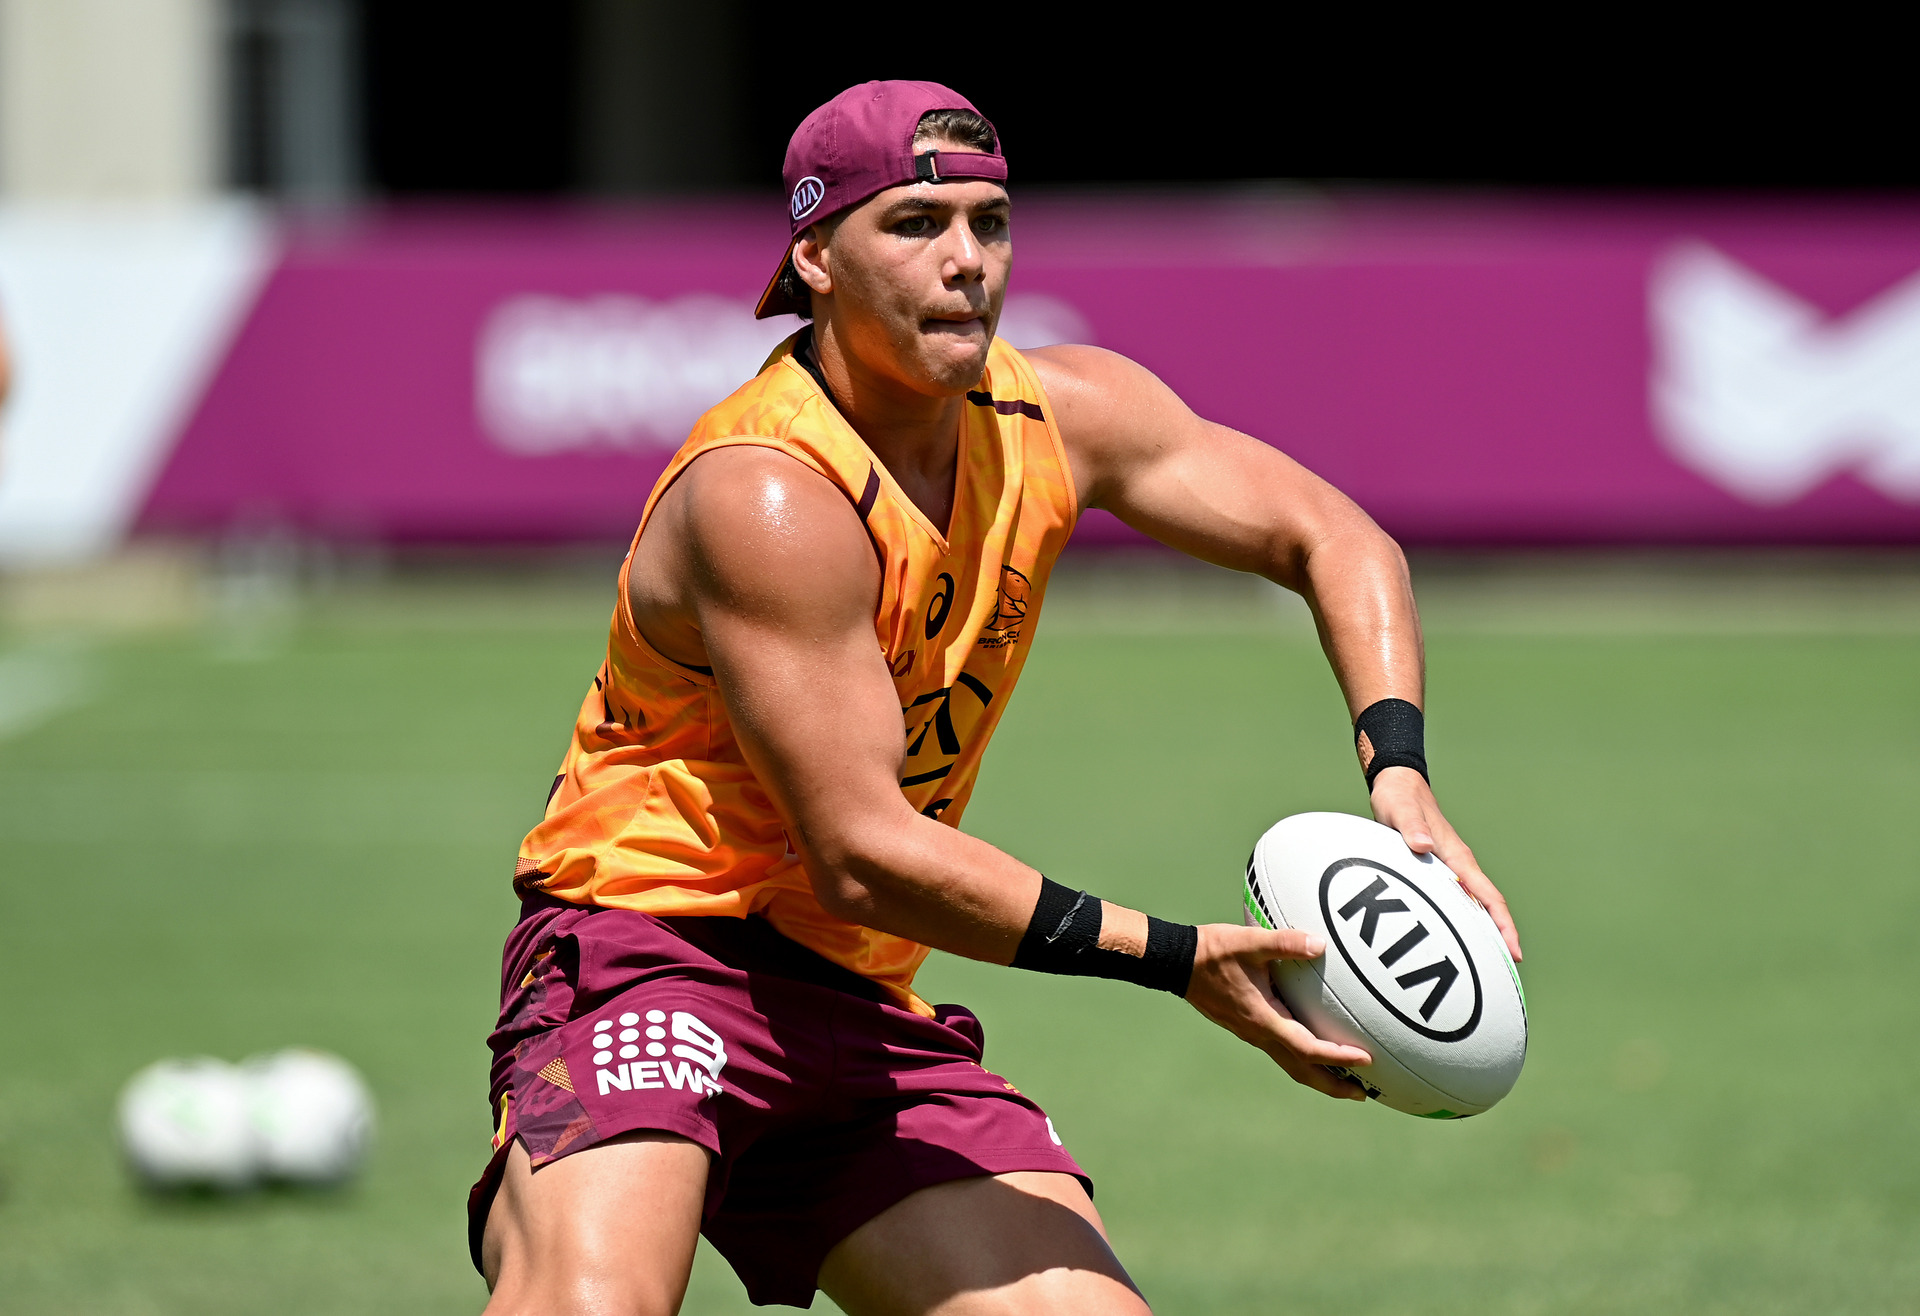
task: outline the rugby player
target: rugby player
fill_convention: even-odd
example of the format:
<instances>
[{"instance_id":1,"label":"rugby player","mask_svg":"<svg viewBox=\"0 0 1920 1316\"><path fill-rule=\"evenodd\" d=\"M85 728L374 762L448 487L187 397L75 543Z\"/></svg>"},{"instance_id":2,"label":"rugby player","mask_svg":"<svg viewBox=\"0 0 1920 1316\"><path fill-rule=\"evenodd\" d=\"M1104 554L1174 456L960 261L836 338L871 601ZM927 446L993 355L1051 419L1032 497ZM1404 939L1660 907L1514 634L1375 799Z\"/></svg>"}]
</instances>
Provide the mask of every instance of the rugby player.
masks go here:
<instances>
[{"instance_id":1,"label":"rugby player","mask_svg":"<svg viewBox=\"0 0 1920 1316\"><path fill-rule=\"evenodd\" d=\"M1174 993L1328 1097L1365 1100L1341 1067L1368 1063L1366 1052L1318 1039L1287 1015L1268 984L1272 960L1321 954L1317 937L1231 925L1182 926L1101 900L957 830L987 743L1024 664L1054 562L1083 508L1100 507L1178 550L1297 589L1308 600L1348 703L1375 816L1453 867L1520 953L1507 907L1437 807L1424 773L1422 640L1402 554L1352 502L1266 444L1197 417L1145 368L1089 346L1018 352L993 336L1012 264L1007 166L992 127L964 98L930 82L873 82L850 89L807 117L785 157L793 236L759 309L810 318L750 382L703 417L655 487L621 572L607 655L587 694L544 817L524 841L514 879L524 910L506 946L492 1086L496 1152L469 1203L473 1249L498 1313L675 1312L701 1232L731 1262L755 1302L808 1306L818 1288L850 1313L1138 1313L1148 1309L1109 1246L1085 1176L1036 1104L983 1066L980 1022L960 1006L929 1006L912 988L928 948L1034 971L1104 976Z\"/></svg>"}]
</instances>

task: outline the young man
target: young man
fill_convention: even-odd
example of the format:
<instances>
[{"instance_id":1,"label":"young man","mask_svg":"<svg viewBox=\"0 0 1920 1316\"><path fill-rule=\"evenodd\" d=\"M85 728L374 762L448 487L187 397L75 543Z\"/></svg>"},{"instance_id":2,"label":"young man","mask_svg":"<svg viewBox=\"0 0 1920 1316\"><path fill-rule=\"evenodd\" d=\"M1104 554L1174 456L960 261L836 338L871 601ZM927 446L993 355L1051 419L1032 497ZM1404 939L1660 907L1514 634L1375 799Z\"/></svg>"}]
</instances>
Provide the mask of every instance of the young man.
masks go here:
<instances>
[{"instance_id":1,"label":"young man","mask_svg":"<svg viewBox=\"0 0 1920 1316\"><path fill-rule=\"evenodd\" d=\"M703 1230L760 1303L809 1304L818 1286L850 1313L1144 1312L1147 1308L1108 1246L1085 1178L1038 1107L980 1064L980 1024L959 1006L929 1007L911 986L928 947L1041 972L1096 974L1174 992L1321 1093L1363 1101L1361 1087L1330 1067L1369 1063L1365 1052L1319 1040L1285 1014L1268 984L1271 961L1322 952L1304 933L1169 924L1069 888L957 829L986 745L1023 665L1053 563L1083 507L1104 507L1176 549L1298 589L1310 602L1350 707L1376 816L1450 863L1520 951L1503 901L1438 810L1423 774L1421 636L1401 553L1349 500L1263 443L1197 418L1150 373L1120 356L1079 346L1020 353L993 338L1011 263L1007 169L990 125L955 93L930 83L876 82L849 89L802 123L785 159L794 235L760 309L812 318L749 384L705 416L656 486L623 570L608 648L542 820L524 842L515 879L525 907L506 951L493 1083L497 1151L470 1204L475 1252L499 1313L676 1311Z\"/></svg>"}]
</instances>

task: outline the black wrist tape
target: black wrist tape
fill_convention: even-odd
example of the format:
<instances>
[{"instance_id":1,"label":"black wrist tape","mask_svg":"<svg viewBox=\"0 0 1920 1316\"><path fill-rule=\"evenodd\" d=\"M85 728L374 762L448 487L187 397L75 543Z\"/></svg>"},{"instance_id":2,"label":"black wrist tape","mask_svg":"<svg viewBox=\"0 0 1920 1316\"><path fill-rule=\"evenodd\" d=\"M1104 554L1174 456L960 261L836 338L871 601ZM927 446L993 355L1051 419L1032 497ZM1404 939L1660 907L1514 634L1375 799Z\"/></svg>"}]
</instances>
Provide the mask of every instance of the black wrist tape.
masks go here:
<instances>
[{"instance_id":1,"label":"black wrist tape","mask_svg":"<svg viewBox=\"0 0 1920 1316\"><path fill-rule=\"evenodd\" d=\"M1044 877L1034 913L1012 962L1013 967L1055 974L1110 978L1184 996L1190 982L1197 949L1197 927L1169 922L1149 916L1145 953L1138 957L1098 946L1103 919L1102 901L1083 891L1075 891Z\"/></svg>"},{"instance_id":2,"label":"black wrist tape","mask_svg":"<svg viewBox=\"0 0 1920 1316\"><path fill-rule=\"evenodd\" d=\"M1389 767L1410 767L1430 781L1424 747L1424 719L1422 711L1409 701L1390 697L1368 706L1355 721L1355 745L1369 790L1379 772Z\"/></svg>"}]
</instances>

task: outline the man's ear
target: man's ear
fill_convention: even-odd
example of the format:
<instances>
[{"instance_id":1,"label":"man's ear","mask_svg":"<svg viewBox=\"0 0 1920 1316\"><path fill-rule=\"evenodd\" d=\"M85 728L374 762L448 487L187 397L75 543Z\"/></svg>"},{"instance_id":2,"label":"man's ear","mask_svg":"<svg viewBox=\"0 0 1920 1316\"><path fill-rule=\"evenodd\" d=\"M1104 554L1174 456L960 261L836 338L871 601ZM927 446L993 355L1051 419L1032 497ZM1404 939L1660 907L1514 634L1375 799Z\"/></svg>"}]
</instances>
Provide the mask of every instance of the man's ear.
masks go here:
<instances>
[{"instance_id":1,"label":"man's ear","mask_svg":"<svg viewBox=\"0 0 1920 1316\"><path fill-rule=\"evenodd\" d=\"M831 274L828 235L823 225L815 224L802 231L792 248L792 259L796 272L811 291L829 296L833 291Z\"/></svg>"}]
</instances>

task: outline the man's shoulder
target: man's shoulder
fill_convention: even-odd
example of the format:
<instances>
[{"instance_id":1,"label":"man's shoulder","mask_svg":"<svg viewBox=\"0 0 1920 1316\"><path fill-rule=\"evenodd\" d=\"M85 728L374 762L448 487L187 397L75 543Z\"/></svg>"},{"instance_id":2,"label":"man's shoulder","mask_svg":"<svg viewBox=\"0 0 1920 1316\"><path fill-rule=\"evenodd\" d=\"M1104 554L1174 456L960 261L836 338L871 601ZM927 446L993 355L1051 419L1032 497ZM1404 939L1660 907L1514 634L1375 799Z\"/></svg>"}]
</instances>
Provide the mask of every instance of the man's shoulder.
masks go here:
<instances>
[{"instance_id":1,"label":"man's shoulder","mask_svg":"<svg viewBox=\"0 0 1920 1316\"><path fill-rule=\"evenodd\" d=\"M713 448L691 463L671 494L676 506L667 507L669 533L680 541L692 593L726 613L807 632L848 610L870 616L879 571L859 517L841 490L832 481L778 448L747 444Z\"/></svg>"},{"instance_id":2,"label":"man's shoulder","mask_svg":"<svg viewBox=\"0 0 1920 1316\"><path fill-rule=\"evenodd\" d=\"M1135 426L1131 423L1179 401L1153 373L1121 353L1089 345L1059 344L1025 351L1024 356L1046 392L1063 440L1071 447L1108 442Z\"/></svg>"},{"instance_id":3,"label":"man's shoulder","mask_svg":"<svg viewBox=\"0 0 1920 1316\"><path fill-rule=\"evenodd\" d=\"M675 520L695 553L722 577L745 581L798 580L842 558L858 566L870 563L872 555L857 513L837 484L783 449L751 442L711 448L690 463L672 492Z\"/></svg>"},{"instance_id":4,"label":"man's shoulder","mask_svg":"<svg viewBox=\"0 0 1920 1316\"><path fill-rule=\"evenodd\" d=\"M1021 349L1020 354L1037 372L1048 378L1079 378L1085 376L1097 376L1113 362L1132 364L1129 359L1113 351L1086 344L1059 343L1040 347Z\"/></svg>"},{"instance_id":5,"label":"man's shoulder","mask_svg":"<svg viewBox=\"0 0 1920 1316\"><path fill-rule=\"evenodd\" d=\"M688 463L673 490L703 528L722 532L760 522L838 520L840 512L857 520L844 493L834 481L782 447L751 435L707 449Z\"/></svg>"},{"instance_id":6,"label":"man's shoulder","mask_svg":"<svg viewBox=\"0 0 1920 1316\"><path fill-rule=\"evenodd\" d=\"M1122 354L1104 348L1080 344L1057 344L1028 350L1022 354L1050 396L1058 399L1056 405L1085 408L1122 404L1145 384L1159 382L1146 368Z\"/></svg>"}]
</instances>

